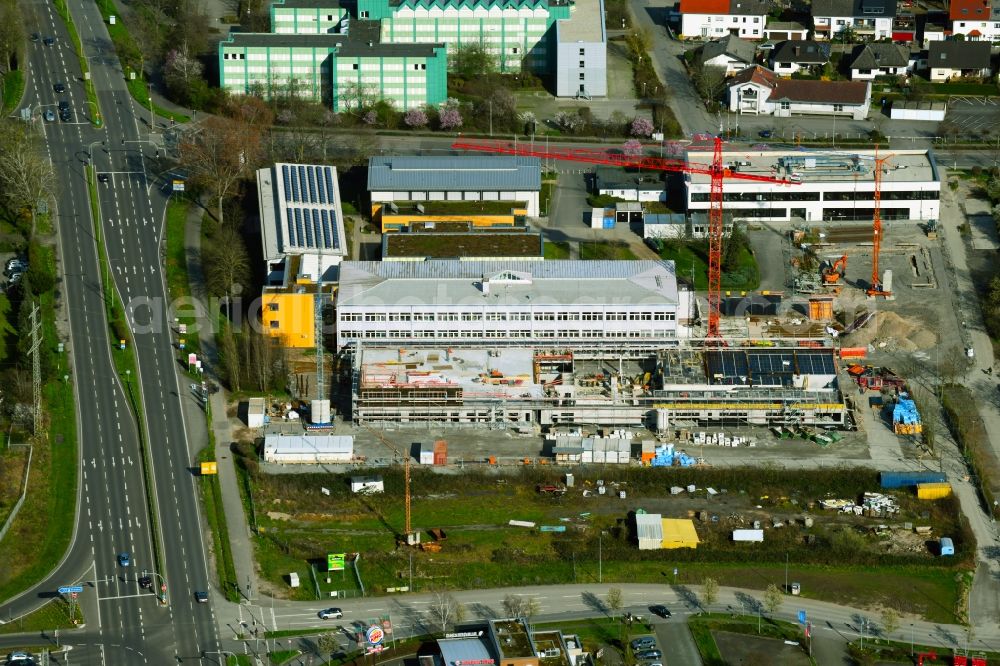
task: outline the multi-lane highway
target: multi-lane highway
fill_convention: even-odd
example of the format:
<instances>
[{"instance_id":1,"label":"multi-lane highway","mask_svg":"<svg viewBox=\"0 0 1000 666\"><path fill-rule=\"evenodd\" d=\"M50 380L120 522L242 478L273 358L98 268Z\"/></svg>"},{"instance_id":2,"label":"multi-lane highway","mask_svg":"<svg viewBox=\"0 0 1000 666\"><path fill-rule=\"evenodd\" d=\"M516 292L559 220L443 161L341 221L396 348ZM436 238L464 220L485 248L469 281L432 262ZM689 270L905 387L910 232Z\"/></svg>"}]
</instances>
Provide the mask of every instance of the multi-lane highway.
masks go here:
<instances>
[{"instance_id":1,"label":"multi-lane highway","mask_svg":"<svg viewBox=\"0 0 1000 666\"><path fill-rule=\"evenodd\" d=\"M57 176L56 207L64 290L70 324L70 352L78 397L82 471L79 516L73 546L60 566L46 581L6 604L1 615L14 618L38 606L61 585L83 583L82 602L88 614L87 632L70 638L76 664L160 664L190 659L219 648L211 604L197 604L193 592L208 589L209 580L192 468L195 454L188 450L159 253L166 199L150 176L144 154L153 154L149 124L137 122L139 113L126 90L123 73L94 3L69 3L89 61L103 117L103 127L96 130L90 121L96 110L87 104L80 67L64 24L48 2L28 3L27 29L44 37L29 45L28 87L24 101L45 133L46 147ZM138 361L138 378L116 374L106 324L93 216L89 205L86 172L88 162L108 179L99 186L100 234L105 241L113 283L129 309ZM157 572L142 462L141 431L148 439L165 569ZM152 591L140 589L137 578L145 571L153 573L155 592L165 582L169 604L161 605ZM44 122L44 110L55 109L61 99L70 102L71 119ZM142 399L146 403L141 429L129 405ZM118 554L129 552L129 566L121 566ZM66 85L65 93L54 92L57 82Z\"/></svg>"}]
</instances>

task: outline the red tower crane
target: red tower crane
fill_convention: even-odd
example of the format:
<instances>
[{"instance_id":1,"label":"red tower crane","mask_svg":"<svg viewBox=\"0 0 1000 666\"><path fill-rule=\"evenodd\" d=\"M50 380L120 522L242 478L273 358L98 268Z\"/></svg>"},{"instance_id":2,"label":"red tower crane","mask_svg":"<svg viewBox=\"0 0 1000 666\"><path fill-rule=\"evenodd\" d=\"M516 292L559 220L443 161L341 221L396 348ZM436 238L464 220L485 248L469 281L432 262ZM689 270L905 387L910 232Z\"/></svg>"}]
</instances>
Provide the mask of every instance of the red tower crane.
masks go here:
<instances>
[{"instance_id":1,"label":"red tower crane","mask_svg":"<svg viewBox=\"0 0 1000 666\"><path fill-rule=\"evenodd\" d=\"M724 227L723 212L723 183L727 179L795 185L794 181L769 176L736 171L727 166L722 160L722 139L715 136L712 164L690 163L681 159L663 158L641 155L630 155L603 150L572 148L537 148L532 144L522 144L503 142L478 142L459 140L452 145L453 149L531 157L661 171L708 175L711 179L709 227L708 316L707 338L720 338L719 326L721 295L721 273L722 243Z\"/></svg>"}]
</instances>

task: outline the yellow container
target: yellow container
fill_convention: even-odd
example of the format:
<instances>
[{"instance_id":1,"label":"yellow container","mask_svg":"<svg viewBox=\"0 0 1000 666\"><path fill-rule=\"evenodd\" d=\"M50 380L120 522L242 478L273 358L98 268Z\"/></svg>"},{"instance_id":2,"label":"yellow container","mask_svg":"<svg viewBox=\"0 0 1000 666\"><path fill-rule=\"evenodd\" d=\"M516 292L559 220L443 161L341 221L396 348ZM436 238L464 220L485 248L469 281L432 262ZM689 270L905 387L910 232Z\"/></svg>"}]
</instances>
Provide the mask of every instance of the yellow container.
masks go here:
<instances>
[{"instance_id":1,"label":"yellow container","mask_svg":"<svg viewBox=\"0 0 1000 666\"><path fill-rule=\"evenodd\" d=\"M927 500L934 500L944 498L951 495L952 489L949 483L945 482L939 482L937 483L923 483L917 485L917 498Z\"/></svg>"}]
</instances>

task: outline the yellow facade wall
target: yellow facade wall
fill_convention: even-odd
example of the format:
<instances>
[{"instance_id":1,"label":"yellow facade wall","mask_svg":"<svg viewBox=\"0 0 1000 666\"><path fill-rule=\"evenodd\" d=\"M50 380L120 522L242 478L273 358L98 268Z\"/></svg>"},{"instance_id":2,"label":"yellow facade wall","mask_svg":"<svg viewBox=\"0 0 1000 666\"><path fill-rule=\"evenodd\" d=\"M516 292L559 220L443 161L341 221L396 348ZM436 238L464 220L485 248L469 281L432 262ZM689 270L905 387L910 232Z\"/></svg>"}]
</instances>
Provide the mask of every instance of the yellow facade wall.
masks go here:
<instances>
[{"instance_id":1,"label":"yellow facade wall","mask_svg":"<svg viewBox=\"0 0 1000 666\"><path fill-rule=\"evenodd\" d=\"M380 221L382 233L408 229L412 224L425 223L471 223L473 228L492 228L515 227L518 218L523 219L527 214L527 208L512 208L510 213L496 214L485 214L463 213L449 214L389 213L382 203L374 203L372 207L372 219Z\"/></svg>"},{"instance_id":2,"label":"yellow facade wall","mask_svg":"<svg viewBox=\"0 0 1000 666\"><path fill-rule=\"evenodd\" d=\"M273 338L279 339L282 346L292 348L314 348L316 343L315 339L314 304L315 295L311 293L266 293L262 293L262 310L261 315L264 331Z\"/></svg>"}]
</instances>

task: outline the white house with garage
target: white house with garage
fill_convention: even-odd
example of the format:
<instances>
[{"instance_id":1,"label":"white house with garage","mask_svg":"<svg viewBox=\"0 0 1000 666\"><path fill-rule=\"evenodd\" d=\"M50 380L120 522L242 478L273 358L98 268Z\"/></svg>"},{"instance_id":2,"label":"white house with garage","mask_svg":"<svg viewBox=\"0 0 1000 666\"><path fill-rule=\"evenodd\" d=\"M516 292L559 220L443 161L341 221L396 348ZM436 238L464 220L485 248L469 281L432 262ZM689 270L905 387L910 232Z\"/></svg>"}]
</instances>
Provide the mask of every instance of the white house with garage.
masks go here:
<instances>
[{"instance_id":1,"label":"white house with garage","mask_svg":"<svg viewBox=\"0 0 1000 666\"><path fill-rule=\"evenodd\" d=\"M763 39L769 5L765 0L680 0L679 12L681 17L680 37L687 39L713 39L731 35L746 39L758 40Z\"/></svg>"},{"instance_id":2,"label":"white house with garage","mask_svg":"<svg viewBox=\"0 0 1000 666\"><path fill-rule=\"evenodd\" d=\"M744 115L772 115L778 117L790 117L794 115L816 115L845 116L858 120L867 118L871 101L871 83L864 81L832 81L783 79L772 71L760 66L755 66L742 71L731 80L727 90L729 110Z\"/></svg>"}]
</instances>

